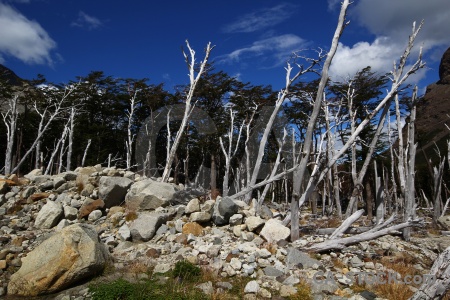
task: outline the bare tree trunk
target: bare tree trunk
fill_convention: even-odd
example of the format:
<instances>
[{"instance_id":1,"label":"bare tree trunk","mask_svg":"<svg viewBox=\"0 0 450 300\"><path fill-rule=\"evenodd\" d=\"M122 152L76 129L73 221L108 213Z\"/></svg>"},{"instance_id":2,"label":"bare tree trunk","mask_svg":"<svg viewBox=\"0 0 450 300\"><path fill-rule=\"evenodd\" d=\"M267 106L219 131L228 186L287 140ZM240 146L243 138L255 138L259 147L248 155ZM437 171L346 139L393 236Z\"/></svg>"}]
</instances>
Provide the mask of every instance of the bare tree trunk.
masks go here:
<instances>
[{"instance_id":1,"label":"bare tree trunk","mask_svg":"<svg viewBox=\"0 0 450 300\"><path fill-rule=\"evenodd\" d=\"M170 174L171 167L182 136L189 120L189 118L195 105L191 103L193 98L195 89L198 82L202 74L204 73L205 67L208 61L210 53L213 48L210 43L208 43L205 52L205 58L200 64L197 75L195 77L195 72L196 68L195 63L195 51L191 48L189 43L186 41L188 49L190 54L189 57L185 52L184 54L185 60L188 65L189 71L190 84L188 93L186 97L185 104L185 110L183 118L180 127L177 132L176 136L170 151L162 177L162 182L167 182L169 178Z\"/></svg>"},{"instance_id":2,"label":"bare tree trunk","mask_svg":"<svg viewBox=\"0 0 450 300\"><path fill-rule=\"evenodd\" d=\"M127 131L126 152L126 164L128 171L131 167L132 154L134 139L135 141L135 136L132 132L132 128L134 115L135 110L137 106L136 98L138 91L136 88L133 95L130 99L130 108L127 112L128 122L127 127Z\"/></svg>"},{"instance_id":3,"label":"bare tree trunk","mask_svg":"<svg viewBox=\"0 0 450 300\"><path fill-rule=\"evenodd\" d=\"M368 220L372 221L373 217L373 213L374 199L372 189L372 187L369 181L366 181L365 187L366 199L367 218Z\"/></svg>"},{"instance_id":4,"label":"bare tree trunk","mask_svg":"<svg viewBox=\"0 0 450 300\"><path fill-rule=\"evenodd\" d=\"M74 126L74 121L76 113L76 111L74 107L71 108L70 121L69 135L68 140L69 138L68 145L67 158L66 167L66 171L70 171L71 169L71 165L73 146Z\"/></svg>"},{"instance_id":5,"label":"bare tree trunk","mask_svg":"<svg viewBox=\"0 0 450 300\"><path fill-rule=\"evenodd\" d=\"M210 185L211 193L212 195L216 193L217 189L217 178L216 163L216 159L214 154L211 154L211 162Z\"/></svg>"},{"instance_id":6,"label":"bare tree trunk","mask_svg":"<svg viewBox=\"0 0 450 300\"><path fill-rule=\"evenodd\" d=\"M63 132L59 140L58 140L52 153L44 174L45 175L51 174L51 170L53 167L53 161L57 154L61 144L63 140L65 140L67 133L68 129L67 124L64 128Z\"/></svg>"},{"instance_id":7,"label":"bare tree trunk","mask_svg":"<svg viewBox=\"0 0 450 300\"><path fill-rule=\"evenodd\" d=\"M17 125L17 121L19 113L17 108L19 95L15 95L10 99L8 101L9 108L6 113L2 113L3 121L5 123L7 130L7 137L5 159L5 170L4 172L6 176L12 173L11 168L12 170L12 157L16 131ZM14 168L13 172L16 170Z\"/></svg>"},{"instance_id":8,"label":"bare tree trunk","mask_svg":"<svg viewBox=\"0 0 450 300\"><path fill-rule=\"evenodd\" d=\"M90 147L92 141L93 140L89 139L84 152L81 164L82 167L84 167L85 161L89 147Z\"/></svg>"},{"instance_id":9,"label":"bare tree trunk","mask_svg":"<svg viewBox=\"0 0 450 300\"><path fill-rule=\"evenodd\" d=\"M225 158L225 176L224 174L222 193L223 197L228 196L229 188L229 176L231 163L231 159L234 157L238 149L242 131L244 124L241 125L235 147L233 152L233 140L234 124L234 120L235 112L230 108L230 118L231 122L230 127L228 134L228 150L226 150L221 136L219 139L221 148Z\"/></svg>"},{"instance_id":10,"label":"bare tree trunk","mask_svg":"<svg viewBox=\"0 0 450 300\"><path fill-rule=\"evenodd\" d=\"M415 160L416 153L417 143L414 143L415 139L415 128L416 108L417 86L415 86L411 101L412 105L409 121L408 128L408 160L406 178L405 208L404 215L404 222L414 218L415 214ZM410 241L410 228L405 228L403 231L403 237L406 241Z\"/></svg>"},{"instance_id":11,"label":"bare tree trunk","mask_svg":"<svg viewBox=\"0 0 450 300\"><path fill-rule=\"evenodd\" d=\"M436 225L438 219L441 215L442 208L441 205L441 190L444 167L445 160L442 160L438 168L434 167L433 170L433 178L434 182L433 187L433 206L434 210L433 213L433 221Z\"/></svg>"},{"instance_id":12,"label":"bare tree trunk","mask_svg":"<svg viewBox=\"0 0 450 300\"><path fill-rule=\"evenodd\" d=\"M376 161L374 161L375 185L376 197L375 195L376 203L376 224L380 224L385 221L384 220L385 209L384 204L384 189L382 185L381 184L381 178L378 176L377 167Z\"/></svg>"}]
</instances>

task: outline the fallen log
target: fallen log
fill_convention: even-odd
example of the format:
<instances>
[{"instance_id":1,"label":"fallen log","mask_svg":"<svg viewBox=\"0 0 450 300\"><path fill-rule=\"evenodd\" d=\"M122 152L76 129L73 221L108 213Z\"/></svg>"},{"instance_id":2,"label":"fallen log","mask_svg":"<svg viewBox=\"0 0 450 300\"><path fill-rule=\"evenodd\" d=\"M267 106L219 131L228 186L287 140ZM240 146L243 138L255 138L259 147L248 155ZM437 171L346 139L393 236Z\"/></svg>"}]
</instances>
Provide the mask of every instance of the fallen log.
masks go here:
<instances>
[{"instance_id":1,"label":"fallen log","mask_svg":"<svg viewBox=\"0 0 450 300\"><path fill-rule=\"evenodd\" d=\"M426 277L427 280L421 285L415 293L409 300L433 300L442 299L446 293L450 288L450 247L447 247L438 257L435 261L429 273Z\"/></svg>"},{"instance_id":2,"label":"fallen log","mask_svg":"<svg viewBox=\"0 0 450 300\"><path fill-rule=\"evenodd\" d=\"M395 225L386 228L382 228L384 224L392 222L390 218L389 220L379 226L374 227L369 231L349 237L333 239L326 240L326 241L316 244L310 246L302 249L303 251L316 252L322 252L332 250L342 250L347 246L355 244L361 242L370 240L375 239L382 236L394 233L401 229L413 226L421 226L423 222L423 219L412 220ZM383 229L373 231L373 229L378 227Z\"/></svg>"}]
</instances>

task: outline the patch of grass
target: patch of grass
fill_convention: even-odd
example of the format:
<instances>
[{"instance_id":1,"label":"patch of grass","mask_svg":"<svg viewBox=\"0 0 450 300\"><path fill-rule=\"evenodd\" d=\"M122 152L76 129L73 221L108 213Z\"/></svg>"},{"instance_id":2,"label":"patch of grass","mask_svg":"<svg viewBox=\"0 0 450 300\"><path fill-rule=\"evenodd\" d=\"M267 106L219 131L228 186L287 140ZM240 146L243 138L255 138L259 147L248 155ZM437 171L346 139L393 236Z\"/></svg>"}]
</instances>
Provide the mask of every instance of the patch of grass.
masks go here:
<instances>
[{"instance_id":1,"label":"patch of grass","mask_svg":"<svg viewBox=\"0 0 450 300\"><path fill-rule=\"evenodd\" d=\"M136 282L137 283L132 283L122 278L106 283L99 283L90 285L89 289L92 295L92 300L115 300L119 299L124 300L164 300L168 299L175 300L205 300L209 298L198 290L190 286L177 284L171 281L164 284L155 279Z\"/></svg>"},{"instance_id":2,"label":"patch of grass","mask_svg":"<svg viewBox=\"0 0 450 300\"><path fill-rule=\"evenodd\" d=\"M311 288L309 284L303 279L295 286L297 288L297 292L296 294L289 297L289 299L294 300L313 300L313 298Z\"/></svg>"},{"instance_id":3,"label":"patch of grass","mask_svg":"<svg viewBox=\"0 0 450 300\"><path fill-rule=\"evenodd\" d=\"M172 273L174 278L177 279L185 281L191 281L189 282L195 281L199 279L201 274L201 268L185 260L181 260L176 263L174 269Z\"/></svg>"},{"instance_id":4,"label":"patch of grass","mask_svg":"<svg viewBox=\"0 0 450 300\"><path fill-rule=\"evenodd\" d=\"M130 211L126 213L125 218L126 221L131 221L136 220L138 216L136 212L134 211Z\"/></svg>"}]
</instances>

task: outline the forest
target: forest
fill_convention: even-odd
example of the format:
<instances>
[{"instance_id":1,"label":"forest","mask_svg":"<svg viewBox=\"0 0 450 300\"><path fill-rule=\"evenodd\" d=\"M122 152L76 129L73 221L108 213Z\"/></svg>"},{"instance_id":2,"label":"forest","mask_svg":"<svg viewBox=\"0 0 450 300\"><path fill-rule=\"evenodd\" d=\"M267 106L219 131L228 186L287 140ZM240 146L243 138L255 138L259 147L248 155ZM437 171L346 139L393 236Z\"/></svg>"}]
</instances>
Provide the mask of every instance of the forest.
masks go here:
<instances>
[{"instance_id":1,"label":"forest","mask_svg":"<svg viewBox=\"0 0 450 300\"><path fill-rule=\"evenodd\" d=\"M214 46L207 44L201 62L187 40L184 54L189 72L189 83L168 91L163 84L151 83L149 79L116 78L95 70L64 84L49 83L42 74L31 80L22 80L9 70L2 76L0 105L2 116L0 131L0 174L25 174L34 169L42 169L43 174L56 174L83 166L100 164L134 171L147 176L197 189L207 190L213 198L220 195L255 203L258 208L265 201L290 204L291 215L298 215L298 208L307 203L313 214L334 215L344 220L362 208L369 219L378 224L385 222L385 215L400 214L406 223L414 218L414 207L434 208L434 222L447 210L448 192L445 182L446 173L446 153L434 154L427 168L416 164L417 140L415 129L416 107L421 100L417 95L417 87L407 84L409 77L425 66L419 50L413 50L415 37L419 34L422 24L414 25L406 48L392 70L384 74L374 73L369 65L344 81L336 82L329 78L328 71L345 26L346 5L343 5L339 21L329 51L317 50L293 54L286 65L286 86L278 92L270 86L253 85L249 82L242 82L217 68L209 58ZM299 221L289 215L284 223ZM299 234L293 230L291 239L295 240ZM420 54L413 58L411 52Z\"/></svg>"}]
</instances>

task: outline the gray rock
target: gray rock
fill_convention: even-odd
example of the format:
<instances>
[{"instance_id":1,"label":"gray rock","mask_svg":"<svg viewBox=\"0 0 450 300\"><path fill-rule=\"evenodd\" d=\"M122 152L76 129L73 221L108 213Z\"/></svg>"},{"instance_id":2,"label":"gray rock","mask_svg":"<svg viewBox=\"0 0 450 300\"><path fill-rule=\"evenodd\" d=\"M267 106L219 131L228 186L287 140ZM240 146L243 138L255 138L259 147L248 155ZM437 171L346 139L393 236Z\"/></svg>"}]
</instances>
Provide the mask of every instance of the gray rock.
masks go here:
<instances>
[{"instance_id":1,"label":"gray rock","mask_svg":"<svg viewBox=\"0 0 450 300\"><path fill-rule=\"evenodd\" d=\"M47 180L39 184L39 189L43 191L50 190L52 190L54 187L54 182L51 180Z\"/></svg>"},{"instance_id":2,"label":"gray rock","mask_svg":"<svg viewBox=\"0 0 450 300\"><path fill-rule=\"evenodd\" d=\"M39 212L36 218L35 222L35 226L39 228L48 229L49 229L57 225L60 220L64 214L64 212L61 204L51 201L47 201L47 202L42 208Z\"/></svg>"},{"instance_id":3,"label":"gray rock","mask_svg":"<svg viewBox=\"0 0 450 300\"><path fill-rule=\"evenodd\" d=\"M261 208L260 214L259 214L263 219L268 220L273 218L273 213L270 209L270 208L264 205L262 205Z\"/></svg>"},{"instance_id":4,"label":"gray rock","mask_svg":"<svg viewBox=\"0 0 450 300\"><path fill-rule=\"evenodd\" d=\"M212 219L215 225L225 225L229 223L229 221L230 217L238 212L238 208L239 208L236 204L231 198L227 197L217 197L212 216Z\"/></svg>"},{"instance_id":5,"label":"gray rock","mask_svg":"<svg viewBox=\"0 0 450 300\"><path fill-rule=\"evenodd\" d=\"M319 261L310 257L309 254L300 251L294 248L290 248L289 247L288 252L286 259L286 266L290 269L296 268L300 267L305 269L309 268L313 268L314 264L319 266L323 264Z\"/></svg>"},{"instance_id":6,"label":"gray rock","mask_svg":"<svg viewBox=\"0 0 450 300\"><path fill-rule=\"evenodd\" d=\"M74 224L63 229L44 241L37 247L22 258L22 265L20 269L12 275L8 287L8 294L13 295L27 296L27 297L56 292L66 288L81 280L94 276L102 272L109 258L108 251L99 240L95 228L86 224Z\"/></svg>"},{"instance_id":7,"label":"gray rock","mask_svg":"<svg viewBox=\"0 0 450 300\"><path fill-rule=\"evenodd\" d=\"M33 194L36 192L37 188L34 186L30 186L26 187L22 192L21 195L22 198L27 199Z\"/></svg>"},{"instance_id":8,"label":"gray rock","mask_svg":"<svg viewBox=\"0 0 450 300\"><path fill-rule=\"evenodd\" d=\"M195 199L190 200L186 206L185 213L188 214L200 211L200 202L198 198L193 198Z\"/></svg>"},{"instance_id":9,"label":"gray rock","mask_svg":"<svg viewBox=\"0 0 450 300\"><path fill-rule=\"evenodd\" d=\"M153 210L159 207L164 207L169 205L176 191L176 189L174 185L168 183L158 182L151 179L146 179L141 181L134 183L126 195L125 200L128 207L139 208L146 210Z\"/></svg>"},{"instance_id":10,"label":"gray rock","mask_svg":"<svg viewBox=\"0 0 450 300\"><path fill-rule=\"evenodd\" d=\"M88 221L93 222L101 218L103 214L101 210L95 210L91 212L88 216Z\"/></svg>"},{"instance_id":11,"label":"gray rock","mask_svg":"<svg viewBox=\"0 0 450 300\"><path fill-rule=\"evenodd\" d=\"M354 256L350 261L350 266L354 268L362 267L364 266L364 262L360 261L362 260L360 259L356 256Z\"/></svg>"},{"instance_id":12,"label":"gray rock","mask_svg":"<svg viewBox=\"0 0 450 300\"><path fill-rule=\"evenodd\" d=\"M131 239L131 233L129 227L125 224L121 226L118 231L119 238L123 241L126 241Z\"/></svg>"},{"instance_id":13,"label":"gray rock","mask_svg":"<svg viewBox=\"0 0 450 300\"><path fill-rule=\"evenodd\" d=\"M229 222L230 226L233 226L242 224L243 216L242 214L235 214L230 217Z\"/></svg>"},{"instance_id":14,"label":"gray rock","mask_svg":"<svg viewBox=\"0 0 450 300\"><path fill-rule=\"evenodd\" d=\"M201 211L203 212L193 212L190 216L191 223L192 222L197 222L201 223L203 222L207 222L211 220L211 214L207 212Z\"/></svg>"},{"instance_id":15,"label":"gray rock","mask_svg":"<svg viewBox=\"0 0 450 300\"><path fill-rule=\"evenodd\" d=\"M276 277L284 275L284 272L276 268L271 266L268 266L264 268L264 272L266 276L269 276Z\"/></svg>"},{"instance_id":16,"label":"gray rock","mask_svg":"<svg viewBox=\"0 0 450 300\"><path fill-rule=\"evenodd\" d=\"M170 215L166 213L153 213L145 212L140 214L139 214L137 219L132 222L130 226L130 230L133 241L148 241L153 238L159 226L167 221Z\"/></svg>"},{"instance_id":17,"label":"gray rock","mask_svg":"<svg viewBox=\"0 0 450 300\"><path fill-rule=\"evenodd\" d=\"M75 220L77 218L78 214L78 210L76 208L69 206L64 206L64 217L69 220Z\"/></svg>"},{"instance_id":18,"label":"gray rock","mask_svg":"<svg viewBox=\"0 0 450 300\"><path fill-rule=\"evenodd\" d=\"M24 177L32 181L34 181L35 177L39 175L42 175L42 170L40 169L35 169L28 173L29 174L24 175Z\"/></svg>"},{"instance_id":19,"label":"gray rock","mask_svg":"<svg viewBox=\"0 0 450 300\"><path fill-rule=\"evenodd\" d=\"M213 285L211 281L207 281L209 282L202 283L195 286L202 291L205 295L211 295L215 292L214 291Z\"/></svg>"},{"instance_id":20,"label":"gray rock","mask_svg":"<svg viewBox=\"0 0 450 300\"><path fill-rule=\"evenodd\" d=\"M248 282L245 287L244 289L244 293L250 293L257 294L260 288L260 287L257 281L255 280L251 280L253 281Z\"/></svg>"},{"instance_id":21,"label":"gray rock","mask_svg":"<svg viewBox=\"0 0 450 300\"><path fill-rule=\"evenodd\" d=\"M125 197L129 188L133 182L131 179L120 177L115 177L101 176L99 182L99 198L105 202L105 207L108 208L122 204L125 199Z\"/></svg>"},{"instance_id":22,"label":"gray rock","mask_svg":"<svg viewBox=\"0 0 450 300\"><path fill-rule=\"evenodd\" d=\"M265 224L265 220L264 220L258 216L250 216L249 218L248 216L245 222L245 223L249 231L253 231L257 229Z\"/></svg>"}]
</instances>

